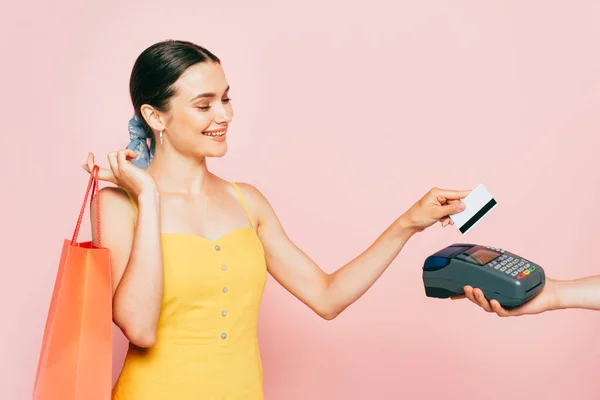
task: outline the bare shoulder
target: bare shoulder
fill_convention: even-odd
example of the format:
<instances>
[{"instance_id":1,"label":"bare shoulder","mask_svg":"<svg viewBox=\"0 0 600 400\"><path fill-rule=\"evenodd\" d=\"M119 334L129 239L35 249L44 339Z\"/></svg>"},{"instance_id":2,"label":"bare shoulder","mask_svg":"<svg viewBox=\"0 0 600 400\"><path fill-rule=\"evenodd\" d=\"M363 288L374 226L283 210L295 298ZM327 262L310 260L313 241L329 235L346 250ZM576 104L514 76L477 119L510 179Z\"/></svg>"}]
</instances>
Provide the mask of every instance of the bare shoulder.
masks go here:
<instances>
[{"instance_id":1,"label":"bare shoulder","mask_svg":"<svg viewBox=\"0 0 600 400\"><path fill-rule=\"evenodd\" d=\"M124 190L118 187L108 186L110 187L105 187L99 190L97 199L98 198L101 202L105 201L111 206L118 206L127 205L127 204L131 205L131 203L128 196Z\"/></svg>"},{"instance_id":2,"label":"bare shoulder","mask_svg":"<svg viewBox=\"0 0 600 400\"><path fill-rule=\"evenodd\" d=\"M264 194L256 187L250 183L240 182L236 182L247 204L250 211L256 218L259 221L264 218L270 216L273 212L272 208L268 200Z\"/></svg>"},{"instance_id":3,"label":"bare shoulder","mask_svg":"<svg viewBox=\"0 0 600 400\"><path fill-rule=\"evenodd\" d=\"M134 207L125 191L118 187L109 186L102 188L92 202L92 206L95 210L99 203L101 213L111 216L120 217L128 216L132 217L134 215L135 211Z\"/></svg>"},{"instance_id":4,"label":"bare shoulder","mask_svg":"<svg viewBox=\"0 0 600 400\"><path fill-rule=\"evenodd\" d=\"M251 205L250 203L256 207L261 207L268 206L269 204L268 200L262 192L252 184L243 182L236 182L248 204Z\"/></svg>"},{"instance_id":5,"label":"bare shoulder","mask_svg":"<svg viewBox=\"0 0 600 400\"><path fill-rule=\"evenodd\" d=\"M249 197L254 201L266 201L265 197L260 190L253 185L249 183L243 182L236 182L245 197Z\"/></svg>"}]
</instances>

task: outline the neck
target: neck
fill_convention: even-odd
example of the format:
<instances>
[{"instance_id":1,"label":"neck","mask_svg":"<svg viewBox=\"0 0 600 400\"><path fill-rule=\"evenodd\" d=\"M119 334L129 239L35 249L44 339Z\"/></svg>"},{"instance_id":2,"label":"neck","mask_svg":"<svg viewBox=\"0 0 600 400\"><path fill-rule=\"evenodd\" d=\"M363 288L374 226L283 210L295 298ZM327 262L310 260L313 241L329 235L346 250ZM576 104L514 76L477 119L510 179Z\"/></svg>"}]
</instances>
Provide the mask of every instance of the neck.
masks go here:
<instances>
[{"instance_id":1,"label":"neck","mask_svg":"<svg viewBox=\"0 0 600 400\"><path fill-rule=\"evenodd\" d=\"M208 169L205 156L200 159L187 158L175 152L165 152L157 151L153 160L147 170L148 173L153 176L156 181L161 192L165 192L193 195L200 194L203 188L211 177L211 174Z\"/></svg>"}]
</instances>

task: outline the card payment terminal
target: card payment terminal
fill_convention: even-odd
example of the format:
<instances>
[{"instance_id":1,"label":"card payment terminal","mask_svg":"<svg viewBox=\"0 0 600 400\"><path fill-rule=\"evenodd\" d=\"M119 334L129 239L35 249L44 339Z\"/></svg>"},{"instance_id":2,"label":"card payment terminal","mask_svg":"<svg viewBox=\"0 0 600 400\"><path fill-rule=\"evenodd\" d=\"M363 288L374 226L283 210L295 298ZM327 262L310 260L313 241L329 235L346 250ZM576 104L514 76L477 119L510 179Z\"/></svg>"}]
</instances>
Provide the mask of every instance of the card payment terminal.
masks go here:
<instances>
[{"instance_id":1,"label":"card payment terminal","mask_svg":"<svg viewBox=\"0 0 600 400\"><path fill-rule=\"evenodd\" d=\"M447 298L454 295L464 294L463 287L467 285L481 289L488 300L495 299L505 308L514 308L526 302L537 295L543 288L545 284L545 273L540 266L513 253L497 248L471 244L453 244L433 254L426 259L423 268L423 280L427 297L440 298Z\"/></svg>"}]
</instances>

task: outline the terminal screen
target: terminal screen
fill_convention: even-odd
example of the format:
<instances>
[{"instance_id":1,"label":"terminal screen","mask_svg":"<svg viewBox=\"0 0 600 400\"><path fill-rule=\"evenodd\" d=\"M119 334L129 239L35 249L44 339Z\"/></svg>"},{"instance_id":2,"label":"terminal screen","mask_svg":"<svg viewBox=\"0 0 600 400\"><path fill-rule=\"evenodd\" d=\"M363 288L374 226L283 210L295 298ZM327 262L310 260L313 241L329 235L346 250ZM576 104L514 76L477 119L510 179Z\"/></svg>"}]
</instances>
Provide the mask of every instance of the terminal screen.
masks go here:
<instances>
[{"instance_id":1,"label":"terminal screen","mask_svg":"<svg viewBox=\"0 0 600 400\"><path fill-rule=\"evenodd\" d=\"M472 252L467 252L463 253L465 256L465 260L477 264L482 265L486 264L491 261L500 256L499 253L492 250L484 249L480 248Z\"/></svg>"}]
</instances>

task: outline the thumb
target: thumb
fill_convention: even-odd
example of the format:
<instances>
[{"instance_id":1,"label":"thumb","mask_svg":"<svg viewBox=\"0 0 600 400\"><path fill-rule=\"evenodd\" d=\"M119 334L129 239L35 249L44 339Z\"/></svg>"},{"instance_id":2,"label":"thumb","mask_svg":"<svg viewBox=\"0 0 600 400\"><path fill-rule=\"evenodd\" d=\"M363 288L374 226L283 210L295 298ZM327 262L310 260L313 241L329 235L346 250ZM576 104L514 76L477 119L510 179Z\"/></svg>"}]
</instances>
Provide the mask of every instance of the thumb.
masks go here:
<instances>
[{"instance_id":1,"label":"thumb","mask_svg":"<svg viewBox=\"0 0 600 400\"><path fill-rule=\"evenodd\" d=\"M455 201L457 202L452 202L439 208L439 213L438 218L442 218L452 214L455 214L465 210L466 206L465 202L459 201Z\"/></svg>"}]
</instances>

